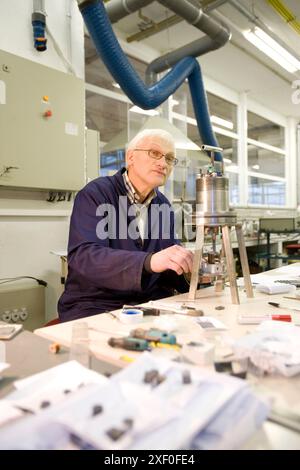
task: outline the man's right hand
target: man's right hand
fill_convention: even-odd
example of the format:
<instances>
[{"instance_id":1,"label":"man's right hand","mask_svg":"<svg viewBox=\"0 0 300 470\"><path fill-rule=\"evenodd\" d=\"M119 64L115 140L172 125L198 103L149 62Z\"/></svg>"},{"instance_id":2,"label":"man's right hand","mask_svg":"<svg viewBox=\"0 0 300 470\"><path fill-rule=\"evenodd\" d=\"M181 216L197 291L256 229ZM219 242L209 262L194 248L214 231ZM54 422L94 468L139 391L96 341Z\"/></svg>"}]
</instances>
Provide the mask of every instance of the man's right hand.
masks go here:
<instances>
[{"instance_id":1,"label":"man's right hand","mask_svg":"<svg viewBox=\"0 0 300 470\"><path fill-rule=\"evenodd\" d=\"M173 270L179 275L184 273L188 273L192 271L193 259L194 256L192 252L186 249L179 245L175 245L156 253L152 255L150 263L151 270L156 273L160 273L169 269Z\"/></svg>"}]
</instances>

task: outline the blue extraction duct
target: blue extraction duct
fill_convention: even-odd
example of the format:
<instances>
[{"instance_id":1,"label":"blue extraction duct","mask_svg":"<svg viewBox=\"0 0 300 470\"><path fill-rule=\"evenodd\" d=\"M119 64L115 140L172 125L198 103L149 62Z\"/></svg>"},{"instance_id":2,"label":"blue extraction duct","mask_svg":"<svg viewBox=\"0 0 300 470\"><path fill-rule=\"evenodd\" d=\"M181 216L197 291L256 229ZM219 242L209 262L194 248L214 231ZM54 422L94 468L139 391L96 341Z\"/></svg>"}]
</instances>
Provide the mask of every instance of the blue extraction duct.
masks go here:
<instances>
[{"instance_id":1,"label":"blue extraction duct","mask_svg":"<svg viewBox=\"0 0 300 470\"><path fill-rule=\"evenodd\" d=\"M173 67L170 72L159 81L151 86L147 87L133 68L120 46L112 29L111 24L104 6L102 0L86 0L78 4L90 35L101 58L113 77L117 81L124 92L134 104L144 109L151 109L155 108L164 102L169 96L175 92L186 79L188 80L193 103L195 115L200 135L204 143L211 146L220 147L211 125L207 100L200 66L196 58L188 56L178 61ZM215 160L222 162L223 158L221 153L215 152Z\"/></svg>"}]
</instances>

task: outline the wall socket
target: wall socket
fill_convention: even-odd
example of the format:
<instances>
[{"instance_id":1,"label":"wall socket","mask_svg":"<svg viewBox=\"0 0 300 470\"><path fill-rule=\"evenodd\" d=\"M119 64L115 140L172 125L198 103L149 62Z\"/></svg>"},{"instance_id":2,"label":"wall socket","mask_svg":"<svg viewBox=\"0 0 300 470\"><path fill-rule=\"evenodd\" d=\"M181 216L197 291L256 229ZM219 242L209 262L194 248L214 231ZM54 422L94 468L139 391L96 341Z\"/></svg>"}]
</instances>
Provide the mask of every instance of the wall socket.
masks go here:
<instances>
[{"instance_id":1,"label":"wall socket","mask_svg":"<svg viewBox=\"0 0 300 470\"><path fill-rule=\"evenodd\" d=\"M45 287L40 285L35 285L30 281L22 283L19 281L8 286L0 286L0 320L10 323L22 323L24 328L24 329L32 331L45 325Z\"/></svg>"},{"instance_id":2,"label":"wall socket","mask_svg":"<svg viewBox=\"0 0 300 470\"><path fill-rule=\"evenodd\" d=\"M20 323L26 321L29 316L29 313L26 307L23 307L19 309L16 308L12 310L5 310L0 316L2 320L8 323Z\"/></svg>"}]
</instances>

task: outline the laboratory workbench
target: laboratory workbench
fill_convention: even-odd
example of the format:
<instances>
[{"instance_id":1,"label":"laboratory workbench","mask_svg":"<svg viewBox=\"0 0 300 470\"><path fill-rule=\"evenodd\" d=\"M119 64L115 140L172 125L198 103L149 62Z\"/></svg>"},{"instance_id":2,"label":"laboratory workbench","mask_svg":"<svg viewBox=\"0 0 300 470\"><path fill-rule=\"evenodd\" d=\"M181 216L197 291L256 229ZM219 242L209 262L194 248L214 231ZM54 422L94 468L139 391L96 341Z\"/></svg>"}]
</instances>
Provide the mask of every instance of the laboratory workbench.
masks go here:
<instances>
[{"instance_id":1,"label":"laboratory workbench","mask_svg":"<svg viewBox=\"0 0 300 470\"><path fill-rule=\"evenodd\" d=\"M144 317L141 323L133 326L122 324L117 317L118 311L110 313L97 315L36 330L34 334L24 330L11 340L6 342L6 360L12 366L1 374L3 378L0 382L0 397L2 398L12 390L14 381L57 365L68 360L70 343L73 324L82 321L87 322L89 329L89 348L92 355L91 369L108 375L114 373L121 367L126 367L130 361L142 353L112 348L107 343L109 337L123 335L135 327L150 328L157 317ZM266 421L261 429L244 445L242 449L300 449L300 430L299 426L300 406L300 375L290 378L286 378L278 375L262 376L248 375L248 379L254 389L259 393L272 399L273 407L272 417L276 422ZM208 316L213 316L223 322L229 329L224 332L205 332L195 322L195 318L182 315L176 317L178 327L176 333L178 343L182 344L203 339L219 342L224 336L237 338L254 329L256 325L239 325L236 319L240 313L252 313L265 312L274 313L274 308L267 304L269 300L281 302L282 295L274 295L270 296L260 293L255 293L255 298L249 299L240 287L240 305L231 305L230 289L226 287L224 292L218 293L211 287L197 291L197 297L194 305L201 309ZM170 302L179 304L187 300L187 293L178 296L162 300L166 305ZM53 341L61 344L61 351L57 354L49 353L49 346ZM277 269L262 274L272 277L277 274ZM292 413L292 419L285 417L288 413ZM223 310L215 310L222 305Z\"/></svg>"},{"instance_id":2,"label":"laboratory workbench","mask_svg":"<svg viewBox=\"0 0 300 470\"><path fill-rule=\"evenodd\" d=\"M300 407L300 375L289 378L277 375L262 376L251 376L247 378L256 391L272 400L275 419L276 423L268 421L245 447L251 449L300 449L300 429L299 425ZM178 327L176 333L178 343L182 345L191 341L198 341L202 339L213 341L218 340L224 335L234 338L238 338L253 330L256 325L242 325L237 322L238 315L242 313L252 314L261 312L274 314L274 307L269 305L268 301L280 302L283 294L270 296L266 294L255 292L254 298L247 298L243 288L239 288L240 305L231 304L230 289L226 287L224 292L216 293L213 287L198 290L196 300L192 303L204 312L205 316L213 316L223 322L229 329L225 332L219 333L205 332L195 324L195 318L186 316L176 316ZM154 317L144 317L138 325L125 325L120 322L117 316L120 311L83 318L88 323L90 339L90 351L95 357L116 367L124 367L141 353L114 348L108 346L108 337L123 335L133 328L139 327L147 329L153 325ZM81 319L36 330L36 335L52 341L56 341L65 346L70 346L72 326ZM291 413L296 427L292 430L278 424L278 418L281 423L286 413ZM188 301L186 293L161 301L167 304ZM272 277L277 275L277 269L262 274ZM276 313L280 313L280 309L276 309ZM221 306L223 310L215 309Z\"/></svg>"},{"instance_id":3,"label":"laboratory workbench","mask_svg":"<svg viewBox=\"0 0 300 470\"><path fill-rule=\"evenodd\" d=\"M69 349L65 347L61 346L59 353L55 354L49 351L49 347L52 341L43 338L28 331L22 331L10 340L4 342L6 353L5 361L11 366L1 373L0 388L0 399L14 390L14 381L21 379L59 365L69 360ZM91 369L96 371L105 375L110 375L120 369L106 362L101 361L92 356L91 359Z\"/></svg>"}]
</instances>

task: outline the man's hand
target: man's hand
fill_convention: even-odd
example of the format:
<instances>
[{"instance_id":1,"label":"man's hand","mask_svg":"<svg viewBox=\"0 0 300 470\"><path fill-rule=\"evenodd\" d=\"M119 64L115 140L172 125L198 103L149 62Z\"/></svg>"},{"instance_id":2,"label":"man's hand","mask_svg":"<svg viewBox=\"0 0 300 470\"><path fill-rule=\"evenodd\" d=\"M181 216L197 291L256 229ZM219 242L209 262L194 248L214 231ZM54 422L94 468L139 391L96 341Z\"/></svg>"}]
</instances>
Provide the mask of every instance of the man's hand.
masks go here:
<instances>
[{"instance_id":1,"label":"man's hand","mask_svg":"<svg viewBox=\"0 0 300 470\"><path fill-rule=\"evenodd\" d=\"M174 245L152 255L150 263L151 270L156 273L160 273L166 270L170 269L174 271L179 275L184 273L188 273L192 271L193 259L194 256L192 252L178 245Z\"/></svg>"}]
</instances>

